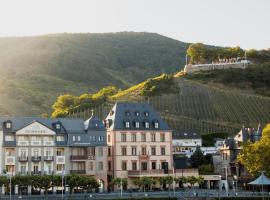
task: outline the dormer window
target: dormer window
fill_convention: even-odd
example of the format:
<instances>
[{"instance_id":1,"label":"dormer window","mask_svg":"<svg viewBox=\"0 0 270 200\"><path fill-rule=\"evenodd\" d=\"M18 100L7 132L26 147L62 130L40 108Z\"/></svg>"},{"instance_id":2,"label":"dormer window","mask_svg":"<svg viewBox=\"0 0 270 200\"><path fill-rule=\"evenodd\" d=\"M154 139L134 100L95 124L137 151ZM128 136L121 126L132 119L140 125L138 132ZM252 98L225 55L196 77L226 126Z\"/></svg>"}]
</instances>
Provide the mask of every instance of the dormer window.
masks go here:
<instances>
[{"instance_id":1,"label":"dormer window","mask_svg":"<svg viewBox=\"0 0 270 200\"><path fill-rule=\"evenodd\" d=\"M128 116L130 116L130 111L125 111L125 115Z\"/></svg>"},{"instance_id":2,"label":"dormer window","mask_svg":"<svg viewBox=\"0 0 270 200\"><path fill-rule=\"evenodd\" d=\"M131 122L127 121L125 123L125 128L130 128L130 123Z\"/></svg>"},{"instance_id":3,"label":"dormer window","mask_svg":"<svg viewBox=\"0 0 270 200\"><path fill-rule=\"evenodd\" d=\"M139 122L135 122L135 128L139 128L140 127L140 123Z\"/></svg>"},{"instance_id":4,"label":"dormer window","mask_svg":"<svg viewBox=\"0 0 270 200\"><path fill-rule=\"evenodd\" d=\"M56 124L56 129L59 130L61 129L61 127L59 123Z\"/></svg>"},{"instance_id":5,"label":"dormer window","mask_svg":"<svg viewBox=\"0 0 270 200\"><path fill-rule=\"evenodd\" d=\"M9 129L11 128L11 122L6 122L6 128Z\"/></svg>"},{"instance_id":6,"label":"dormer window","mask_svg":"<svg viewBox=\"0 0 270 200\"><path fill-rule=\"evenodd\" d=\"M150 114L146 111L145 110L144 114L147 118L149 115Z\"/></svg>"},{"instance_id":7,"label":"dormer window","mask_svg":"<svg viewBox=\"0 0 270 200\"><path fill-rule=\"evenodd\" d=\"M135 116L138 116L136 117L140 116L140 115L139 111L135 111Z\"/></svg>"},{"instance_id":8,"label":"dormer window","mask_svg":"<svg viewBox=\"0 0 270 200\"><path fill-rule=\"evenodd\" d=\"M150 126L149 127L149 122L145 122L145 127L147 130Z\"/></svg>"}]
</instances>

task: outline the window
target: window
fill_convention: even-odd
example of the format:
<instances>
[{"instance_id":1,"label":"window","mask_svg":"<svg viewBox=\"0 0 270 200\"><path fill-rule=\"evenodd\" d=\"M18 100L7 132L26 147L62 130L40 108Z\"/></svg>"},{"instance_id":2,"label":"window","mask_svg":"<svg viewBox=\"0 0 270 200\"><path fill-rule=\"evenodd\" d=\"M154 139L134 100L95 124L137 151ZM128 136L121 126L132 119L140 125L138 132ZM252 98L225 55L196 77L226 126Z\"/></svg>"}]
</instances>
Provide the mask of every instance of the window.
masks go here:
<instances>
[{"instance_id":1,"label":"window","mask_svg":"<svg viewBox=\"0 0 270 200\"><path fill-rule=\"evenodd\" d=\"M81 137L79 135L78 137L78 141L81 141Z\"/></svg>"},{"instance_id":2,"label":"window","mask_svg":"<svg viewBox=\"0 0 270 200\"><path fill-rule=\"evenodd\" d=\"M60 149L57 149L56 153L58 157L59 156L63 156L64 155L64 151Z\"/></svg>"},{"instance_id":3,"label":"window","mask_svg":"<svg viewBox=\"0 0 270 200\"><path fill-rule=\"evenodd\" d=\"M122 170L127 170L127 161L122 161Z\"/></svg>"},{"instance_id":4,"label":"window","mask_svg":"<svg viewBox=\"0 0 270 200\"><path fill-rule=\"evenodd\" d=\"M139 111L135 111L135 114L137 117L141 115L140 114Z\"/></svg>"},{"instance_id":5,"label":"window","mask_svg":"<svg viewBox=\"0 0 270 200\"><path fill-rule=\"evenodd\" d=\"M156 140L155 133L151 133L151 142L155 142Z\"/></svg>"},{"instance_id":6,"label":"window","mask_svg":"<svg viewBox=\"0 0 270 200\"><path fill-rule=\"evenodd\" d=\"M9 129L11 128L11 122L7 122L6 124L6 128Z\"/></svg>"},{"instance_id":7,"label":"window","mask_svg":"<svg viewBox=\"0 0 270 200\"><path fill-rule=\"evenodd\" d=\"M56 167L57 171L63 171L65 169L65 165L61 164L57 164Z\"/></svg>"},{"instance_id":8,"label":"window","mask_svg":"<svg viewBox=\"0 0 270 200\"><path fill-rule=\"evenodd\" d=\"M136 154L136 147L132 147L132 155L135 156Z\"/></svg>"},{"instance_id":9,"label":"window","mask_svg":"<svg viewBox=\"0 0 270 200\"><path fill-rule=\"evenodd\" d=\"M145 128L148 129L149 127L149 122L145 122Z\"/></svg>"},{"instance_id":10,"label":"window","mask_svg":"<svg viewBox=\"0 0 270 200\"><path fill-rule=\"evenodd\" d=\"M160 140L161 142L165 142L165 135L166 134L162 133L160 135Z\"/></svg>"},{"instance_id":11,"label":"window","mask_svg":"<svg viewBox=\"0 0 270 200\"><path fill-rule=\"evenodd\" d=\"M157 129L159 128L159 123L158 122L154 122L154 128Z\"/></svg>"},{"instance_id":12,"label":"window","mask_svg":"<svg viewBox=\"0 0 270 200\"><path fill-rule=\"evenodd\" d=\"M89 166L90 171L93 171L93 162L91 162L90 161Z\"/></svg>"},{"instance_id":13,"label":"window","mask_svg":"<svg viewBox=\"0 0 270 200\"><path fill-rule=\"evenodd\" d=\"M152 163L152 169L155 170L156 168L156 162L154 160Z\"/></svg>"},{"instance_id":14,"label":"window","mask_svg":"<svg viewBox=\"0 0 270 200\"><path fill-rule=\"evenodd\" d=\"M56 139L58 141L64 141L64 136L57 136Z\"/></svg>"},{"instance_id":15,"label":"window","mask_svg":"<svg viewBox=\"0 0 270 200\"><path fill-rule=\"evenodd\" d=\"M26 174L26 166L25 165L21 165L20 170L20 171L22 174Z\"/></svg>"},{"instance_id":16,"label":"window","mask_svg":"<svg viewBox=\"0 0 270 200\"><path fill-rule=\"evenodd\" d=\"M111 161L108 161L108 170L111 171L112 169Z\"/></svg>"},{"instance_id":17,"label":"window","mask_svg":"<svg viewBox=\"0 0 270 200\"><path fill-rule=\"evenodd\" d=\"M98 154L101 158L103 155L103 147L99 147L98 150Z\"/></svg>"},{"instance_id":18,"label":"window","mask_svg":"<svg viewBox=\"0 0 270 200\"><path fill-rule=\"evenodd\" d=\"M8 135L6 136L5 137L5 141L14 141L14 136Z\"/></svg>"},{"instance_id":19,"label":"window","mask_svg":"<svg viewBox=\"0 0 270 200\"><path fill-rule=\"evenodd\" d=\"M147 162L142 162L141 165L141 169L143 170L147 170Z\"/></svg>"},{"instance_id":20,"label":"window","mask_svg":"<svg viewBox=\"0 0 270 200\"><path fill-rule=\"evenodd\" d=\"M126 111L125 114L126 116L130 116L130 111Z\"/></svg>"},{"instance_id":21,"label":"window","mask_svg":"<svg viewBox=\"0 0 270 200\"><path fill-rule=\"evenodd\" d=\"M149 115L150 114L146 111L145 110L144 114L147 118Z\"/></svg>"},{"instance_id":22,"label":"window","mask_svg":"<svg viewBox=\"0 0 270 200\"><path fill-rule=\"evenodd\" d=\"M123 147L121 148L122 156L126 156L127 154L126 147Z\"/></svg>"},{"instance_id":23,"label":"window","mask_svg":"<svg viewBox=\"0 0 270 200\"><path fill-rule=\"evenodd\" d=\"M132 163L132 170L137 170L137 163L138 162L134 161Z\"/></svg>"},{"instance_id":24,"label":"window","mask_svg":"<svg viewBox=\"0 0 270 200\"><path fill-rule=\"evenodd\" d=\"M140 127L140 123L139 122L135 122L135 128L139 128Z\"/></svg>"},{"instance_id":25,"label":"window","mask_svg":"<svg viewBox=\"0 0 270 200\"><path fill-rule=\"evenodd\" d=\"M125 133L121 133L121 142L126 142L126 134Z\"/></svg>"},{"instance_id":26,"label":"window","mask_svg":"<svg viewBox=\"0 0 270 200\"><path fill-rule=\"evenodd\" d=\"M161 155L165 155L166 153L165 147L161 147Z\"/></svg>"},{"instance_id":27,"label":"window","mask_svg":"<svg viewBox=\"0 0 270 200\"><path fill-rule=\"evenodd\" d=\"M93 136L92 139L93 142L96 142L96 136Z\"/></svg>"},{"instance_id":28,"label":"window","mask_svg":"<svg viewBox=\"0 0 270 200\"><path fill-rule=\"evenodd\" d=\"M111 147L108 147L108 156L111 156Z\"/></svg>"},{"instance_id":29,"label":"window","mask_svg":"<svg viewBox=\"0 0 270 200\"><path fill-rule=\"evenodd\" d=\"M56 124L56 129L59 130L61 129L61 127L59 123Z\"/></svg>"},{"instance_id":30,"label":"window","mask_svg":"<svg viewBox=\"0 0 270 200\"><path fill-rule=\"evenodd\" d=\"M130 122L126 121L125 124L125 128L130 128Z\"/></svg>"},{"instance_id":31,"label":"window","mask_svg":"<svg viewBox=\"0 0 270 200\"><path fill-rule=\"evenodd\" d=\"M143 133L141 135L141 140L142 142L146 142L146 135L147 134Z\"/></svg>"},{"instance_id":32,"label":"window","mask_svg":"<svg viewBox=\"0 0 270 200\"><path fill-rule=\"evenodd\" d=\"M132 134L131 136L131 140L132 142L136 142L136 134Z\"/></svg>"},{"instance_id":33,"label":"window","mask_svg":"<svg viewBox=\"0 0 270 200\"><path fill-rule=\"evenodd\" d=\"M151 147L151 155L156 155L156 147Z\"/></svg>"},{"instance_id":34,"label":"window","mask_svg":"<svg viewBox=\"0 0 270 200\"><path fill-rule=\"evenodd\" d=\"M73 137L73 141L76 141L76 137L74 135Z\"/></svg>"},{"instance_id":35,"label":"window","mask_svg":"<svg viewBox=\"0 0 270 200\"><path fill-rule=\"evenodd\" d=\"M26 149L21 149L20 152L20 157L25 158L26 158Z\"/></svg>"},{"instance_id":36,"label":"window","mask_svg":"<svg viewBox=\"0 0 270 200\"><path fill-rule=\"evenodd\" d=\"M142 147L142 155L146 155L146 147Z\"/></svg>"},{"instance_id":37,"label":"window","mask_svg":"<svg viewBox=\"0 0 270 200\"><path fill-rule=\"evenodd\" d=\"M98 167L99 165L99 171L102 171L103 169L103 162L101 162L103 161L99 162Z\"/></svg>"}]
</instances>

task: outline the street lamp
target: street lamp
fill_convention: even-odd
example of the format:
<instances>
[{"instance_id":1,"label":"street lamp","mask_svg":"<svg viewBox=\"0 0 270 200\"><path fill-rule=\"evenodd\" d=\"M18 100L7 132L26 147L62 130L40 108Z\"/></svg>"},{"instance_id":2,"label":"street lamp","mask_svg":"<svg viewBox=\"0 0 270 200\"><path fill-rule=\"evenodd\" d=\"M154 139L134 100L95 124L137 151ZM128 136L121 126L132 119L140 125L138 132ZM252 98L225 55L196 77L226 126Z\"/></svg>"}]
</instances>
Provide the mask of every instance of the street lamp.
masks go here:
<instances>
[{"instance_id":1,"label":"street lamp","mask_svg":"<svg viewBox=\"0 0 270 200\"><path fill-rule=\"evenodd\" d=\"M233 176L235 183L235 192L237 195L236 191L237 193L237 185L238 179L237 175L235 175Z\"/></svg>"}]
</instances>

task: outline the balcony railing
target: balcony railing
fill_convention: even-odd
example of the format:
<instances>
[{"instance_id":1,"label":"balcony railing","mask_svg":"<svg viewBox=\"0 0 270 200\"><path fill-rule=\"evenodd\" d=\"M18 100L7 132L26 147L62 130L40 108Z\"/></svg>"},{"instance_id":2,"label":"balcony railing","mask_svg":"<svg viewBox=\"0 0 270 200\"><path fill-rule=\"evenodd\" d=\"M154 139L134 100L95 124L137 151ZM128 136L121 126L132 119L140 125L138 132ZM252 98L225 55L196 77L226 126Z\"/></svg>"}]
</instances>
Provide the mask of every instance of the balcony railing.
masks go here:
<instances>
[{"instance_id":1,"label":"balcony railing","mask_svg":"<svg viewBox=\"0 0 270 200\"><path fill-rule=\"evenodd\" d=\"M31 141L31 146L41 146L42 142L40 141Z\"/></svg>"},{"instance_id":2,"label":"balcony railing","mask_svg":"<svg viewBox=\"0 0 270 200\"><path fill-rule=\"evenodd\" d=\"M31 174L34 175L41 175L41 171L32 171Z\"/></svg>"},{"instance_id":3,"label":"balcony railing","mask_svg":"<svg viewBox=\"0 0 270 200\"><path fill-rule=\"evenodd\" d=\"M158 169L156 170L132 170L128 171L128 176L156 176L165 175L163 176L170 174L174 173L173 172L172 170L168 170L168 174L165 174L163 169Z\"/></svg>"},{"instance_id":4,"label":"balcony railing","mask_svg":"<svg viewBox=\"0 0 270 200\"><path fill-rule=\"evenodd\" d=\"M95 156L91 155L71 155L70 158L71 161L78 160L95 160Z\"/></svg>"},{"instance_id":5,"label":"balcony railing","mask_svg":"<svg viewBox=\"0 0 270 200\"><path fill-rule=\"evenodd\" d=\"M56 164L64 164L65 162L65 156L56 156Z\"/></svg>"},{"instance_id":6,"label":"balcony railing","mask_svg":"<svg viewBox=\"0 0 270 200\"><path fill-rule=\"evenodd\" d=\"M17 141L17 145L20 146L29 146L29 142L27 141Z\"/></svg>"},{"instance_id":7,"label":"balcony railing","mask_svg":"<svg viewBox=\"0 0 270 200\"><path fill-rule=\"evenodd\" d=\"M7 156L5 159L5 164L8 165L15 165L15 156Z\"/></svg>"},{"instance_id":8,"label":"balcony railing","mask_svg":"<svg viewBox=\"0 0 270 200\"><path fill-rule=\"evenodd\" d=\"M44 156L44 161L53 161L54 159L54 157L52 156Z\"/></svg>"},{"instance_id":9,"label":"balcony railing","mask_svg":"<svg viewBox=\"0 0 270 200\"><path fill-rule=\"evenodd\" d=\"M24 162L28 161L28 157L26 156L20 156L19 159L20 162Z\"/></svg>"},{"instance_id":10,"label":"balcony railing","mask_svg":"<svg viewBox=\"0 0 270 200\"><path fill-rule=\"evenodd\" d=\"M54 141L43 141L43 145L46 146L53 146L54 145Z\"/></svg>"},{"instance_id":11,"label":"balcony railing","mask_svg":"<svg viewBox=\"0 0 270 200\"><path fill-rule=\"evenodd\" d=\"M86 174L86 170L70 170L70 173L73 174Z\"/></svg>"},{"instance_id":12,"label":"balcony railing","mask_svg":"<svg viewBox=\"0 0 270 200\"><path fill-rule=\"evenodd\" d=\"M41 156L32 156L31 160L34 162L40 162L41 160Z\"/></svg>"}]
</instances>

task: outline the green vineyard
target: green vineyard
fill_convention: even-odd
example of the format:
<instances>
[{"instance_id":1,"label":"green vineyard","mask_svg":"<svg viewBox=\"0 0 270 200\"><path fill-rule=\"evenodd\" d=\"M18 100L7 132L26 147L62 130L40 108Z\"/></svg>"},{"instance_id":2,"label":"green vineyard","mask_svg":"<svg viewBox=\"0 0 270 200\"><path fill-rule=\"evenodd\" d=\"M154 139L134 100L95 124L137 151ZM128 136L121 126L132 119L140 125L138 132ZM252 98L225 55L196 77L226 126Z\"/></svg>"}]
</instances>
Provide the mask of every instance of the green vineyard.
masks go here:
<instances>
[{"instance_id":1,"label":"green vineyard","mask_svg":"<svg viewBox=\"0 0 270 200\"><path fill-rule=\"evenodd\" d=\"M159 112L165 121L169 124L172 129L181 130L191 129L196 130L202 134L215 133L221 133L234 134L240 129L243 124L250 127L257 127L259 123L263 126L269 122L270 114L270 98L254 95L219 89L214 87L210 87L203 84L181 78L178 83L179 87L179 92L175 94L151 97L146 101L149 103ZM112 101L100 106L93 108L96 115L102 119L104 119L115 102ZM76 113L71 113L69 117L78 117L85 118L89 117L91 113L91 109L87 109ZM117 101L127 101L128 99L123 97ZM137 101L142 101L140 96Z\"/></svg>"}]
</instances>

